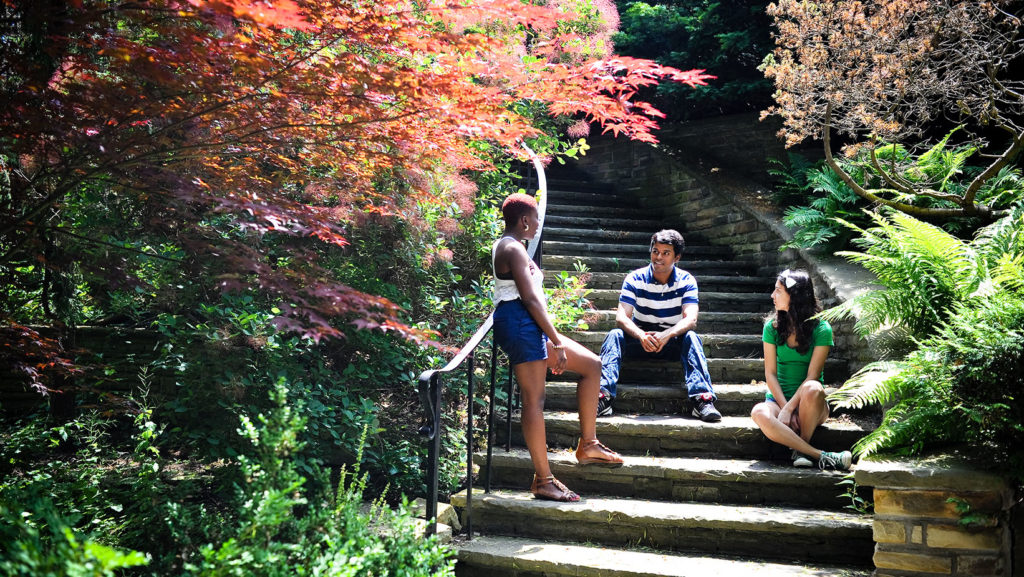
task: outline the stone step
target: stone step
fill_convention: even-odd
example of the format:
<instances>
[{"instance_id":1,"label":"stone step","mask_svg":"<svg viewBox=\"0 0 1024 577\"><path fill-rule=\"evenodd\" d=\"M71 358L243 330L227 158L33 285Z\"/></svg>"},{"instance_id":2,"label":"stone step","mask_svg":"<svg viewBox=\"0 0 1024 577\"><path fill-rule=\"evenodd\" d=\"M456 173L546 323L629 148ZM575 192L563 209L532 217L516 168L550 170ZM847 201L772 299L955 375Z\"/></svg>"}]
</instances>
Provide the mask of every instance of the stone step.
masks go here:
<instances>
[{"instance_id":1,"label":"stone step","mask_svg":"<svg viewBox=\"0 0 1024 577\"><path fill-rule=\"evenodd\" d=\"M480 536L459 545L456 573L459 577L564 577L694 577L755 575L759 577L870 577L869 569L826 565L771 563L760 560L722 558L643 550L622 549L572 542L553 542L525 538L501 536Z\"/></svg>"},{"instance_id":2,"label":"stone step","mask_svg":"<svg viewBox=\"0 0 1024 577\"><path fill-rule=\"evenodd\" d=\"M653 385L644 383L618 383L613 409L616 413L629 415L644 414L682 414L688 405L688 396L684 390L682 383ZM723 415L747 416L757 403L764 401L768 386L762 381L745 384L714 383L713 387L717 398L715 405ZM576 391L577 382L549 381L545 388L545 407L550 410L577 411ZM850 415L865 419L879 418L877 407L870 406L860 409L831 409L831 416ZM826 394L831 394L839 388L834 384L825 386Z\"/></svg>"},{"instance_id":3,"label":"stone step","mask_svg":"<svg viewBox=\"0 0 1024 577\"><path fill-rule=\"evenodd\" d=\"M706 275L702 275L696 278L700 291L721 292L737 291L742 292L762 292L767 295L771 295L774 278L754 276ZM569 275L574 276L581 274L589 275L586 287L592 289L621 289L626 272L592 272L580 273L574 269L567 270ZM550 286L554 283L554 275L550 274L546 278L546 284Z\"/></svg>"},{"instance_id":4,"label":"stone step","mask_svg":"<svg viewBox=\"0 0 1024 577\"><path fill-rule=\"evenodd\" d=\"M764 322L765 314L757 312L708 312L700 311L697 330L699 334L727 333L732 334L752 334L761 335ZM606 333L616 326L615 309L607 309L603 310L595 310L590 313L587 320L588 330Z\"/></svg>"},{"instance_id":5,"label":"stone step","mask_svg":"<svg viewBox=\"0 0 1024 577\"><path fill-rule=\"evenodd\" d=\"M661 212L647 209L633 205L628 205L618 197L606 195L600 197L606 202L593 204L582 201L578 202L567 202L559 197L558 199L552 198L547 206L547 216L556 216L573 217L620 218L625 216L632 219L642 219L659 220Z\"/></svg>"},{"instance_id":6,"label":"stone step","mask_svg":"<svg viewBox=\"0 0 1024 577\"><path fill-rule=\"evenodd\" d=\"M577 260L588 267L589 271L600 272L612 272L625 273L650 264L649 258L626 258L595 256L554 255L543 254L542 265L545 270L559 270L574 271ZM687 260L679 266L694 275L700 284L700 278L705 275L730 276L748 276L756 274L756 263L753 259L739 258L725 260Z\"/></svg>"},{"instance_id":7,"label":"stone step","mask_svg":"<svg viewBox=\"0 0 1024 577\"><path fill-rule=\"evenodd\" d=\"M625 465L618 468L579 466L571 450L548 452L552 473L574 491L583 496L597 495L658 500L777 506L785 505L841 511L851 500L843 495L845 489L838 484L847 473L794 467L789 460L779 461L736 459L624 456ZM491 489L524 489L530 486L534 469L528 451L522 447L516 447L508 452L501 448L494 449L492 457ZM474 454L474 462L480 467L482 484L486 476L486 453Z\"/></svg>"},{"instance_id":8,"label":"stone step","mask_svg":"<svg viewBox=\"0 0 1024 577\"><path fill-rule=\"evenodd\" d=\"M549 199L553 197L558 197L564 193L578 193L583 192L618 197L619 193L615 187L607 184L581 179L569 178L549 178L546 181Z\"/></svg>"},{"instance_id":9,"label":"stone step","mask_svg":"<svg viewBox=\"0 0 1024 577\"><path fill-rule=\"evenodd\" d=\"M688 396L680 383L665 385L655 385L639 383L618 383L614 407L615 413L628 414L680 414L688 400ZM754 405L764 400L767 387L763 381L758 383L742 384L724 384L714 383L713 387L717 398L715 405L723 415L747 416ZM577 411L576 393L577 383L562 381L548 382L545 386L545 408L549 410L564 411Z\"/></svg>"},{"instance_id":10,"label":"stone step","mask_svg":"<svg viewBox=\"0 0 1024 577\"><path fill-rule=\"evenodd\" d=\"M608 188L584 190L569 190L562 186L558 190L548 188L548 212L552 213L551 206L576 206L583 205L610 208L620 211L627 210L645 210L635 205L635 199L625 199Z\"/></svg>"},{"instance_id":11,"label":"stone step","mask_svg":"<svg viewBox=\"0 0 1024 577\"><path fill-rule=\"evenodd\" d=\"M763 358L707 358L709 372L712 382L722 382L743 383L764 380ZM634 382L656 384L668 384L681 382L683 378L682 368L678 363L666 361L636 361L630 360L623 363L620 379L621 382ZM826 360L825 371L826 383L839 382L849 377L848 365L844 359L830 358ZM580 375L568 371L558 379L578 379Z\"/></svg>"},{"instance_id":12,"label":"stone step","mask_svg":"<svg viewBox=\"0 0 1024 577\"><path fill-rule=\"evenodd\" d=\"M756 357L760 358L763 354L763 346L760 334L729 334L707 333L701 335L706 356L710 358ZM570 337L596 353L600 353L601 346L607 334L607 331L589 331L583 332L575 332L569 333Z\"/></svg>"},{"instance_id":13,"label":"stone step","mask_svg":"<svg viewBox=\"0 0 1024 577\"><path fill-rule=\"evenodd\" d=\"M595 228L607 230L621 231L645 232L649 235L664 228L660 220L652 218L630 218L627 213L619 217L588 217L564 216L553 214L546 214L544 223L545 227L549 226L562 227Z\"/></svg>"},{"instance_id":14,"label":"stone step","mask_svg":"<svg viewBox=\"0 0 1024 577\"><path fill-rule=\"evenodd\" d=\"M648 247L652 234L657 230L643 231L608 230L594 228L577 228L570 225L566 226L558 226L545 222L543 236L545 240L590 242L604 240L625 243L638 243ZM684 249L684 256L690 247L703 246L717 246L707 241L703 236L685 233L686 249Z\"/></svg>"},{"instance_id":15,"label":"stone step","mask_svg":"<svg viewBox=\"0 0 1024 577\"><path fill-rule=\"evenodd\" d=\"M647 243L623 243L610 240L599 240L580 242L569 242L545 238L543 246L545 255L570 255L593 256L606 256L614 258L634 258L649 259L649 248ZM731 250L727 247L722 247L711 245L699 245L685 248L684 254L688 262L695 260L731 260Z\"/></svg>"},{"instance_id":16,"label":"stone step","mask_svg":"<svg viewBox=\"0 0 1024 577\"><path fill-rule=\"evenodd\" d=\"M699 295L699 309L701 314L708 312L718 312L727 313L746 312L759 313L764 316L770 313L773 307L769 292L716 292L700 290ZM591 289L586 298L598 309L613 309L617 307L621 289ZM550 258L546 256L545 263Z\"/></svg>"},{"instance_id":17,"label":"stone step","mask_svg":"<svg viewBox=\"0 0 1024 577\"><path fill-rule=\"evenodd\" d=\"M725 456L763 458L777 454L776 445L767 439L748 416L724 416L719 423L706 423L687 415L631 415L617 414L597 419L597 435L604 444L625 455L645 454L659 456L695 456L716 457ZM849 450L867 431L853 420L832 418L817 429L810 443L820 449L830 451ZM556 447L575 447L579 437L579 420L576 412L545 411L546 434L549 444ZM513 444L524 445L519 426L519 416L513 413ZM505 443L506 426L495 426L499 443Z\"/></svg>"},{"instance_id":18,"label":"stone step","mask_svg":"<svg viewBox=\"0 0 1024 577\"><path fill-rule=\"evenodd\" d=\"M501 491L473 495L472 509L473 527L491 535L527 536L534 538L592 542L610 546L636 546L709 555L743 556L767 560L809 561L813 563L860 564L870 561L873 547L871 518L852 514L824 510L745 506L734 506L613 498L589 497L578 503L558 503L535 499L527 491ZM457 509L465 506L465 491L452 496L452 503Z\"/></svg>"},{"instance_id":19,"label":"stone step","mask_svg":"<svg viewBox=\"0 0 1024 577\"><path fill-rule=\"evenodd\" d=\"M654 231L628 231L606 230L590 228L577 228L570 226L555 226L545 221L543 233L545 245L550 241L575 241L586 242L607 241L625 243L637 243L648 245Z\"/></svg>"}]
</instances>

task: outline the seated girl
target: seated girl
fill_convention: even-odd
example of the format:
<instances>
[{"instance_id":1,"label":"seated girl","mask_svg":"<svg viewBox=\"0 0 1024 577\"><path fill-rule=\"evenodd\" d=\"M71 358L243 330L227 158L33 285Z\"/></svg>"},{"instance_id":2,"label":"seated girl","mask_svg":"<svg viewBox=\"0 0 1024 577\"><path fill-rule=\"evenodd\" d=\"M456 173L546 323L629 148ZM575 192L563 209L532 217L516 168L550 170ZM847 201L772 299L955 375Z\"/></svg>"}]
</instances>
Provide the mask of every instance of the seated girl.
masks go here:
<instances>
[{"instance_id":1,"label":"seated girl","mask_svg":"<svg viewBox=\"0 0 1024 577\"><path fill-rule=\"evenodd\" d=\"M762 334L765 368L765 378L768 388L765 401L757 404L751 411L751 417L768 438L793 450L794 466L810 467L815 460L821 469L849 470L852 460L851 451L834 452L822 451L808 443L814 432L830 415L822 382L824 365L830 349L834 343L832 328L826 320L811 318L821 310L807 271L787 269L778 276L772 296L776 311L765 323Z\"/></svg>"}]
</instances>

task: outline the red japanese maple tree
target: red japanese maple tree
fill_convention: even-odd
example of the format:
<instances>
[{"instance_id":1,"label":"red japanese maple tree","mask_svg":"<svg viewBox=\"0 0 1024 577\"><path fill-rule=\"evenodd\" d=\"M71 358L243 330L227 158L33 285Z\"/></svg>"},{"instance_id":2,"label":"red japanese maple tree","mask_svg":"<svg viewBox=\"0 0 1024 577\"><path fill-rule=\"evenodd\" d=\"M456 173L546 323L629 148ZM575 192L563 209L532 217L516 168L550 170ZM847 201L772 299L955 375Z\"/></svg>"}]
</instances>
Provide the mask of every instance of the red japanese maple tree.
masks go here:
<instances>
[{"instance_id":1,"label":"red japanese maple tree","mask_svg":"<svg viewBox=\"0 0 1024 577\"><path fill-rule=\"evenodd\" d=\"M221 288L255 286L282 299L281 327L319 338L338 334L337 319L423 337L399 321L399 309L391 302L333 282L317 265L311 242L344 245L351 211L393 212L396 197L374 187L381 175L400 175L422 167L443 166L451 172L489 168L469 144L484 139L521 155L520 141L538 134L528 118L513 112L513 102L545 102L552 115L577 115L613 133L651 142L660 112L633 97L637 89L664 79L696 86L710 78L698 69L685 72L646 61L614 56L596 61L562 57L572 35L559 33L559 21L572 17L554 7L513 0L431 1L271 0L0 0L0 147L7 185L0 196L0 267L9 276L15 263L35 260L54 268L60 259L47 257L47 244L73 237L76 244L105 242L67 227L59 213L67 197L89 187L130 201L139 230L158 231L184 249L183 274L199 271L216 279ZM269 259L261 241L268 238L297 240L290 262ZM228 236L208 226L212 219L228 220L240 233ZM409 195L429 202L431 191L411 185Z\"/></svg>"}]
</instances>

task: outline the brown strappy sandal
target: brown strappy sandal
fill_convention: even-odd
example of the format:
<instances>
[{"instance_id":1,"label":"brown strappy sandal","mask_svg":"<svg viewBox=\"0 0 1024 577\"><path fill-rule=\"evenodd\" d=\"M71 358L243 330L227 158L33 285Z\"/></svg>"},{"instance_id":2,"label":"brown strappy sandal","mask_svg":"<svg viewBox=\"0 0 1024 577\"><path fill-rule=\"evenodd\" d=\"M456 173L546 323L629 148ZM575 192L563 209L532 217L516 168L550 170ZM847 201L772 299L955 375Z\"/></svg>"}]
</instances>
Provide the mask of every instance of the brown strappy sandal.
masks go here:
<instances>
[{"instance_id":1,"label":"brown strappy sandal","mask_svg":"<svg viewBox=\"0 0 1024 577\"><path fill-rule=\"evenodd\" d=\"M530 490L535 498L563 502L576 502L580 501L580 496L569 489L552 475L545 477L538 477L535 473L534 475Z\"/></svg>"},{"instance_id":2,"label":"brown strappy sandal","mask_svg":"<svg viewBox=\"0 0 1024 577\"><path fill-rule=\"evenodd\" d=\"M585 442L581 439L575 452L576 459L580 465L587 465L592 464L610 467L618 467L623 465L624 461L620 455L602 444L599 440L595 439Z\"/></svg>"}]
</instances>

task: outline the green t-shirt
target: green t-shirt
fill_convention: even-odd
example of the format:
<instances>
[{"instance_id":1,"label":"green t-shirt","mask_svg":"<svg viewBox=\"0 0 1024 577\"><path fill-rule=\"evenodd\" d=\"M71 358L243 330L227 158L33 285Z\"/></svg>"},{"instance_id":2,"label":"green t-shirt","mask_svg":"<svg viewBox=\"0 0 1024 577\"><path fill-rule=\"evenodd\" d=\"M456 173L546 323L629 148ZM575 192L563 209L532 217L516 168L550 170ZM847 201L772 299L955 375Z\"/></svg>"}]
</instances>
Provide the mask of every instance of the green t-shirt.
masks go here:
<instances>
[{"instance_id":1,"label":"green t-shirt","mask_svg":"<svg viewBox=\"0 0 1024 577\"><path fill-rule=\"evenodd\" d=\"M834 346L833 329L826 320L821 320L811 336L811 345L805 354L801 354L783 342L779 343L779 336L777 331L769 319L764 326L762 338L763 342L775 344L777 348L777 375L779 383L787 400L791 397L807 377L807 372L814 348L818 346ZM824 378L822 373L819 379Z\"/></svg>"}]
</instances>

